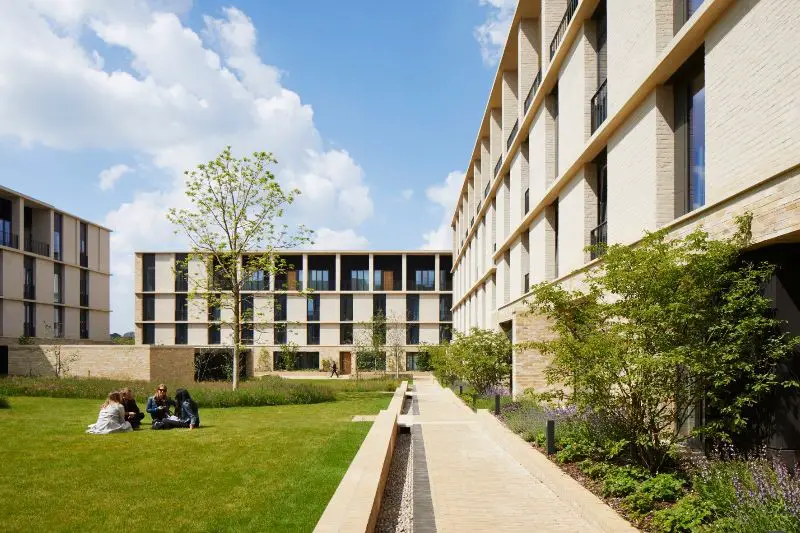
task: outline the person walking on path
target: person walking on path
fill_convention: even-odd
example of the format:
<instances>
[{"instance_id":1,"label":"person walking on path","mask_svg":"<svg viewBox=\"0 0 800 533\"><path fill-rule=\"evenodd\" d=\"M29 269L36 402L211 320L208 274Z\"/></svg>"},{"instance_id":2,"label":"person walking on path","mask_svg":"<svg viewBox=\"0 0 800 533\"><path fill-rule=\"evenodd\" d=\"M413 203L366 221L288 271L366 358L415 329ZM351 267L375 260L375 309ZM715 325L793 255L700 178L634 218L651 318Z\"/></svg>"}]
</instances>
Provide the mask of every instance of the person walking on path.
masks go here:
<instances>
[{"instance_id":1,"label":"person walking on path","mask_svg":"<svg viewBox=\"0 0 800 533\"><path fill-rule=\"evenodd\" d=\"M338 379L339 377L336 361L332 361L331 372L331 376L329 377L333 377L334 375L335 374Z\"/></svg>"}]
</instances>

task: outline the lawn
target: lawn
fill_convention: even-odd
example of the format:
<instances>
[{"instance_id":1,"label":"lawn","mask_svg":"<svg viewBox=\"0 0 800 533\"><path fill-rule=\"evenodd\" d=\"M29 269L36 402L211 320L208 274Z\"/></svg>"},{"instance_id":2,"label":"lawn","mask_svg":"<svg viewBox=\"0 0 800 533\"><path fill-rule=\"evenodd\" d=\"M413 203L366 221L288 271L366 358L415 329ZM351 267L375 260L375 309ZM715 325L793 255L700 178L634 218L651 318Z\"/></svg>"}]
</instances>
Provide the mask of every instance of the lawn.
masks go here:
<instances>
[{"instance_id":1,"label":"lawn","mask_svg":"<svg viewBox=\"0 0 800 533\"><path fill-rule=\"evenodd\" d=\"M96 400L19 397L8 398L12 408L0 410L0 454L3 464L0 474L0 531L311 531L372 424L349 422L354 414L374 414L388 405L391 396L378 393L340 394L337 401L310 405L201 409L202 428L195 430L153 431L147 428L132 433L97 436L84 434L87 425L95 421L100 402Z\"/></svg>"}]
</instances>

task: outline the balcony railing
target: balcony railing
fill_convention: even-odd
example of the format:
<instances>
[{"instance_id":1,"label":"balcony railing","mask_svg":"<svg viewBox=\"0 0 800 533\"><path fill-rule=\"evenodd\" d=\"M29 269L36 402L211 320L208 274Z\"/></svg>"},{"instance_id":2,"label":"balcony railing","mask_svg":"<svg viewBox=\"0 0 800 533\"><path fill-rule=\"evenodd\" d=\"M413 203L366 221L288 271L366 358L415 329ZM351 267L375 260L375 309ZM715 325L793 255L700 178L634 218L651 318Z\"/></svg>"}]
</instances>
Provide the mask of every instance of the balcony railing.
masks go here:
<instances>
[{"instance_id":1,"label":"balcony railing","mask_svg":"<svg viewBox=\"0 0 800 533\"><path fill-rule=\"evenodd\" d=\"M485 199L488 195L490 190L490 188L491 182L487 183L485 188L484 191L484 197Z\"/></svg>"},{"instance_id":2,"label":"balcony railing","mask_svg":"<svg viewBox=\"0 0 800 533\"><path fill-rule=\"evenodd\" d=\"M494 168L494 176L497 176L502 165L503 159L502 155L500 155L496 164Z\"/></svg>"},{"instance_id":3,"label":"balcony railing","mask_svg":"<svg viewBox=\"0 0 800 533\"><path fill-rule=\"evenodd\" d=\"M510 149L511 145L512 145L513 141L517 134L519 129L519 120L517 119L514 124L510 133L507 139L507 150Z\"/></svg>"},{"instance_id":4,"label":"balcony railing","mask_svg":"<svg viewBox=\"0 0 800 533\"><path fill-rule=\"evenodd\" d=\"M84 321L81 321L79 330L80 332L79 334L81 339L88 339L89 335L88 322Z\"/></svg>"},{"instance_id":5,"label":"balcony railing","mask_svg":"<svg viewBox=\"0 0 800 533\"><path fill-rule=\"evenodd\" d=\"M530 208L530 193L529 188L525 190L524 197L524 213L526 214L529 212Z\"/></svg>"},{"instance_id":6,"label":"balcony railing","mask_svg":"<svg viewBox=\"0 0 800 533\"><path fill-rule=\"evenodd\" d=\"M259 291L268 290L269 286L268 280L264 279L258 279L254 280L253 279L247 280L243 283L243 290L250 291Z\"/></svg>"},{"instance_id":7,"label":"balcony railing","mask_svg":"<svg viewBox=\"0 0 800 533\"><path fill-rule=\"evenodd\" d=\"M401 275L395 273L390 277L385 275L384 272L392 272L390 271L375 271L374 276L374 290L379 291L397 291L402 290L402 280Z\"/></svg>"},{"instance_id":8,"label":"balcony railing","mask_svg":"<svg viewBox=\"0 0 800 533\"><path fill-rule=\"evenodd\" d=\"M540 69L535 78L527 96L524 103L524 113L527 113L528 110L538 89L541 84L542 78L542 74Z\"/></svg>"},{"instance_id":9,"label":"balcony railing","mask_svg":"<svg viewBox=\"0 0 800 533\"><path fill-rule=\"evenodd\" d=\"M407 291L431 291L435 290L435 286L432 282L430 283L422 282L418 283L414 280L407 280Z\"/></svg>"},{"instance_id":10,"label":"balcony railing","mask_svg":"<svg viewBox=\"0 0 800 533\"><path fill-rule=\"evenodd\" d=\"M369 283L367 279L357 278L344 278L341 282L341 290L350 291L369 291Z\"/></svg>"},{"instance_id":11,"label":"balcony railing","mask_svg":"<svg viewBox=\"0 0 800 533\"><path fill-rule=\"evenodd\" d=\"M36 289L35 284L29 283L24 283L23 293L24 299L32 300L36 300Z\"/></svg>"},{"instance_id":12,"label":"balcony railing","mask_svg":"<svg viewBox=\"0 0 800 533\"><path fill-rule=\"evenodd\" d=\"M607 246L607 221L604 221L590 232L590 243L592 247L590 254L592 260L603 255Z\"/></svg>"},{"instance_id":13,"label":"balcony railing","mask_svg":"<svg viewBox=\"0 0 800 533\"><path fill-rule=\"evenodd\" d=\"M40 255L48 257L50 256L49 249L50 249L49 244L38 241L29 236L25 236L24 243L25 251L31 252Z\"/></svg>"},{"instance_id":14,"label":"balcony railing","mask_svg":"<svg viewBox=\"0 0 800 533\"><path fill-rule=\"evenodd\" d=\"M607 117L607 80L604 80L594 95L591 100L591 132L594 133Z\"/></svg>"},{"instance_id":15,"label":"balcony railing","mask_svg":"<svg viewBox=\"0 0 800 533\"><path fill-rule=\"evenodd\" d=\"M0 232L0 245L19 249L19 236L10 232Z\"/></svg>"},{"instance_id":16,"label":"balcony railing","mask_svg":"<svg viewBox=\"0 0 800 533\"><path fill-rule=\"evenodd\" d=\"M578 4L578 0L569 0L569 1L564 14L556 32L550 44L550 59L552 60L566 32L566 30L576 10Z\"/></svg>"},{"instance_id":17,"label":"balcony railing","mask_svg":"<svg viewBox=\"0 0 800 533\"><path fill-rule=\"evenodd\" d=\"M24 322L23 327L23 335L26 337L35 337L36 335L36 331L35 324L33 323L28 322Z\"/></svg>"}]
</instances>

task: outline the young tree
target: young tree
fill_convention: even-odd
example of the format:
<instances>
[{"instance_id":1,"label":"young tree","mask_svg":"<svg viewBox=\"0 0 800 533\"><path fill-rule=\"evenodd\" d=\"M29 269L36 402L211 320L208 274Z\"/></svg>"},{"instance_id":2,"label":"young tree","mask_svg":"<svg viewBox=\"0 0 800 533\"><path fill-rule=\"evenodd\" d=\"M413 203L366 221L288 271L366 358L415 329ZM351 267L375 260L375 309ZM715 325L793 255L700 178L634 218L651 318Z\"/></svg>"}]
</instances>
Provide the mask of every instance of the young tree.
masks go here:
<instances>
[{"instance_id":1,"label":"young tree","mask_svg":"<svg viewBox=\"0 0 800 533\"><path fill-rule=\"evenodd\" d=\"M232 331L232 388L237 389L239 377L239 355L242 349L242 324L253 319L252 310L242 311L241 301L242 291L248 281L257 277L266 278L285 272L287 265L275 252L280 249L291 248L310 242L311 232L301 225L293 231L281 222L285 210L300 192L297 190L284 191L269 168L277 162L271 153L256 152L250 157L236 158L232 155L230 147L226 147L217 158L186 173L186 196L191 204L191 208L170 208L167 217L176 227L175 232L185 235L190 243L191 251L184 265L175 266L188 272L192 262L197 261L204 267L204 272L194 278L189 288L189 297L203 299L210 309L227 310L228 314L220 312L220 326L228 326Z\"/></svg>"},{"instance_id":2,"label":"young tree","mask_svg":"<svg viewBox=\"0 0 800 533\"><path fill-rule=\"evenodd\" d=\"M391 358L393 365L395 378L399 378L399 372L400 360L403 354L406 343L406 323L397 316L391 315L386 318L385 326L386 328L386 343L385 341L386 352Z\"/></svg>"},{"instance_id":3,"label":"young tree","mask_svg":"<svg viewBox=\"0 0 800 533\"><path fill-rule=\"evenodd\" d=\"M51 357L54 372L57 378L65 377L69 372L73 364L77 362L80 358L79 354L73 351L65 353L63 344L59 343L54 343L49 347L48 351ZM44 326L50 336L56 338L60 336L63 337L63 331L58 329L64 326L54 323L52 325L47 322Z\"/></svg>"},{"instance_id":4,"label":"young tree","mask_svg":"<svg viewBox=\"0 0 800 533\"><path fill-rule=\"evenodd\" d=\"M449 348L454 366L459 378L469 383L475 390L476 394L483 394L490 388L502 384L510 375L510 367L512 352L512 345L507 336L501 331L473 328L468 336L457 332Z\"/></svg>"},{"instance_id":5,"label":"young tree","mask_svg":"<svg viewBox=\"0 0 800 533\"><path fill-rule=\"evenodd\" d=\"M668 239L665 230L649 234L635 247L616 245L609 247L599 268L587 274L587 289L573 292L554 285L542 284L535 288L531 309L552 319L555 339L531 344L552 360L546 373L550 384L561 384L567 401L592 410L632 446L635 456L644 466L657 471L672 445L690 436L680 430L692 414L693 407L703 402L711 416L691 433L728 441L755 421L753 407L760 405L775 389L797 387L797 381L781 378L776 369L799 342L782 331L783 324L772 316L772 303L761 290L774 272L772 265L746 263L741 256L750 238L750 216L740 217L738 233L727 240L712 240L700 229L681 239Z\"/></svg>"},{"instance_id":6,"label":"young tree","mask_svg":"<svg viewBox=\"0 0 800 533\"><path fill-rule=\"evenodd\" d=\"M354 343L356 362L356 378L360 378L360 370L386 372L386 350L389 330L386 316L380 310L367 321L359 323L354 331Z\"/></svg>"},{"instance_id":7,"label":"young tree","mask_svg":"<svg viewBox=\"0 0 800 533\"><path fill-rule=\"evenodd\" d=\"M297 358L299 352L297 343L290 342L280 346L280 359L283 370L290 371L294 370Z\"/></svg>"}]
</instances>

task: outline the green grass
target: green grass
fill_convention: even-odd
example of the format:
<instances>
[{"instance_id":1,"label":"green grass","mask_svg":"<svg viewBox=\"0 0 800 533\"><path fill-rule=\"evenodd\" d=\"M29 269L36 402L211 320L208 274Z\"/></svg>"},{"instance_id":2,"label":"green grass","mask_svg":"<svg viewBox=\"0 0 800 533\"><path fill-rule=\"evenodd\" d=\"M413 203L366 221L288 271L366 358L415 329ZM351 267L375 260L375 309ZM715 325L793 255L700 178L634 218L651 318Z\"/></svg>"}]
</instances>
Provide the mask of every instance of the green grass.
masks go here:
<instances>
[{"instance_id":1,"label":"green grass","mask_svg":"<svg viewBox=\"0 0 800 533\"><path fill-rule=\"evenodd\" d=\"M132 433L98 436L84 434L87 425L94 422L100 405L97 400L14 397L13 409L0 411L0 455L3 465L0 471L0 531L311 531L318 520L369 429L371 424L350 422L355 414L374 414L388 405L390 397L382 393L341 394L338 401L309 405L216 409L200 409L202 427L197 430L152 431L146 428Z\"/></svg>"},{"instance_id":2,"label":"green grass","mask_svg":"<svg viewBox=\"0 0 800 533\"><path fill-rule=\"evenodd\" d=\"M328 379L324 380L316 379L297 379L285 380L297 383L309 385L334 391L338 393L361 392L394 392L403 380L410 381L401 375L400 379L394 379L394 377L361 379L357 380L353 378L347 379Z\"/></svg>"}]
</instances>

